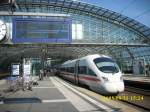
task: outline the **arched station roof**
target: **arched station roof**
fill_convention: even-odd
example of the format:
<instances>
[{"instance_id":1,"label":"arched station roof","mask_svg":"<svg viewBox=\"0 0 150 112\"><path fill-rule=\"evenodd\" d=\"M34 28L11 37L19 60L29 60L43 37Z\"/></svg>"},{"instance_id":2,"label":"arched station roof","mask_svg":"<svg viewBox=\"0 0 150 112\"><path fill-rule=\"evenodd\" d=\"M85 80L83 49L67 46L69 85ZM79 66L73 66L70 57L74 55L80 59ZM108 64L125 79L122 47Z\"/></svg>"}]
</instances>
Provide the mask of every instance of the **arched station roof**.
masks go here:
<instances>
[{"instance_id":1,"label":"arched station roof","mask_svg":"<svg viewBox=\"0 0 150 112\"><path fill-rule=\"evenodd\" d=\"M37 6L37 5L41 6L45 5L46 6L50 6L66 8L68 9L68 14L70 9L79 10L83 12L88 13L99 18L105 19L114 23L117 24L125 26L129 28L131 28L135 31L139 33L148 40L148 43L150 43L150 28L149 28L141 23L135 20L123 15L113 11L103 8L102 7L87 3L79 1L69 0L16 0L17 7L21 12L22 6ZM5 3L3 4L0 5L3 6L9 7L10 4ZM28 9L30 7L26 7L28 11ZM1 7L0 9L1 11Z\"/></svg>"}]
</instances>

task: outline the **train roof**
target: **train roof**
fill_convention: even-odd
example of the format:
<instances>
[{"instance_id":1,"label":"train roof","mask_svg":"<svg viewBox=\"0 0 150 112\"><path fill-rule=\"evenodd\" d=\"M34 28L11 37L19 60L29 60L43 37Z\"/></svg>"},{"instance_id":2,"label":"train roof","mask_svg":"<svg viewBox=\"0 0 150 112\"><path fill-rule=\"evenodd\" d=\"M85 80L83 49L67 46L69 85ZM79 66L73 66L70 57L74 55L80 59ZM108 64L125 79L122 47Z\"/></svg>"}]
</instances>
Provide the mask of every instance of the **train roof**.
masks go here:
<instances>
[{"instance_id":1,"label":"train roof","mask_svg":"<svg viewBox=\"0 0 150 112\"><path fill-rule=\"evenodd\" d=\"M72 63L78 60L79 59L74 59L76 60L69 60L63 63L62 65L69 64L67 63Z\"/></svg>"},{"instance_id":2,"label":"train roof","mask_svg":"<svg viewBox=\"0 0 150 112\"><path fill-rule=\"evenodd\" d=\"M92 55L88 55L84 57L78 59L82 60L80 59L92 58L103 57L112 58L106 55L94 54L90 54Z\"/></svg>"},{"instance_id":3,"label":"train roof","mask_svg":"<svg viewBox=\"0 0 150 112\"><path fill-rule=\"evenodd\" d=\"M87 55L87 56L76 59L72 60L69 60L63 63L62 65L65 65L69 63L72 63L78 60L89 59L89 58L92 59L99 57L103 57L112 58L106 55L94 54L90 54L92 55Z\"/></svg>"}]
</instances>

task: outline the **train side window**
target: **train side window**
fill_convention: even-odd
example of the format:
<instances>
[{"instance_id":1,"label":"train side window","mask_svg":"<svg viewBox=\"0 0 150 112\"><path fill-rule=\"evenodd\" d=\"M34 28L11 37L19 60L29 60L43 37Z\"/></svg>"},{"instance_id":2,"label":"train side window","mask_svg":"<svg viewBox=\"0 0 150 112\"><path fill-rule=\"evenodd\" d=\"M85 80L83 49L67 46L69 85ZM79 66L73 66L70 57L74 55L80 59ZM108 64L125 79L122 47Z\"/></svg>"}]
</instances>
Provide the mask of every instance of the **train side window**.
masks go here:
<instances>
[{"instance_id":1,"label":"train side window","mask_svg":"<svg viewBox=\"0 0 150 112\"><path fill-rule=\"evenodd\" d=\"M72 73L74 73L74 67L67 67L67 72Z\"/></svg>"},{"instance_id":2,"label":"train side window","mask_svg":"<svg viewBox=\"0 0 150 112\"><path fill-rule=\"evenodd\" d=\"M69 68L69 72L72 73L71 68L70 66Z\"/></svg>"},{"instance_id":3,"label":"train side window","mask_svg":"<svg viewBox=\"0 0 150 112\"><path fill-rule=\"evenodd\" d=\"M95 76L97 75L93 72L93 69L92 71L89 67L88 70L88 75Z\"/></svg>"},{"instance_id":4,"label":"train side window","mask_svg":"<svg viewBox=\"0 0 150 112\"><path fill-rule=\"evenodd\" d=\"M87 74L87 67L85 66L79 66L79 74Z\"/></svg>"},{"instance_id":5,"label":"train side window","mask_svg":"<svg viewBox=\"0 0 150 112\"><path fill-rule=\"evenodd\" d=\"M67 67L66 68L65 66L64 71L67 72Z\"/></svg>"},{"instance_id":6,"label":"train side window","mask_svg":"<svg viewBox=\"0 0 150 112\"><path fill-rule=\"evenodd\" d=\"M65 69L66 68L61 68L61 72L62 70L64 73Z\"/></svg>"},{"instance_id":7,"label":"train side window","mask_svg":"<svg viewBox=\"0 0 150 112\"><path fill-rule=\"evenodd\" d=\"M74 73L74 67L71 67L71 73Z\"/></svg>"},{"instance_id":8,"label":"train side window","mask_svg":"<svg viewBox=\"0 0 150 112\"><path fill-rule=\"evenodd\" d=\"M67 72L70 72L70 68L68 66L67 68Z\"/></svg>"},{"instance_id":9,"label":"train side window","mask_svg":"<svg viewBox=\"0 0 150 112\"><path fill-rule=\"evenodd\" d=\"M69 68L67 66L66 68L66 72L69 72Z\"/></svg>"}]
</instances>

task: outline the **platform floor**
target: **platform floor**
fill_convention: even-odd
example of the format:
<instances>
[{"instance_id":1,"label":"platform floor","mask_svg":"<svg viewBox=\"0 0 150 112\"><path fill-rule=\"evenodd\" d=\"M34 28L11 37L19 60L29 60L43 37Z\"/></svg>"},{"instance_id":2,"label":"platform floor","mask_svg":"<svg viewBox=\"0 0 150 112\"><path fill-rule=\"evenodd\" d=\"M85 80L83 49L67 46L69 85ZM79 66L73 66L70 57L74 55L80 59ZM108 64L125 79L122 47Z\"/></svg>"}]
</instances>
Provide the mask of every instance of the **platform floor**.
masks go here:
<instances>
[{"instance_id":1,"label":"platform floor","mask_svg":"<svg viewBox=\"0 0 150 112\"><path fill-rule=\"evenodd\" d=\"M33 88L33 91L23 91L21 90L17 92L13 93L8 93L6 94L2 97L1 98L0 112L78 112L78 111L65 97L55 86L48 78L47 80L41 81L39 85L39 86ZM3 99L3 103L2 101Z\"/></svg>"},{"instance_id":2,"label":"platform floor","mask_svg":"<svg viewBox=\"0 0 150 112\"><path fill-rule=\"evenodd\" d=\"M125 75L123 76L124 80L133 81L146 83L150 83L150 77L141 76L137 76L130 74L132 75Z\"/></svg>"},{"instance_id":3,"label":"platform floor","mask_svg":"<svg viewBox=\"0 0 150 112\"><path fill-rule=\"evenodd\" d=\"M39 81L39 85L38 86L34 86L32 91L27 90L25 91L20 90L14 93L10 92L2 95L0 99L0 112L105 112L124 112L129 109L129 112L141 112L133 107L128 106L115 101L109 101L108 103L108 100L104 99L104 97L98 94L96 94L85 89L80 88L80 91L75 89L79 87L72 87L75 85L72 85L56 77L49 77L51 78L46 78L42 81ZM88 96L84 92L89 94L93 96L95 95L97 98L97 100ZM79 92L81 91L85 91L83 92Z\"/></svg>"}]
</instances>

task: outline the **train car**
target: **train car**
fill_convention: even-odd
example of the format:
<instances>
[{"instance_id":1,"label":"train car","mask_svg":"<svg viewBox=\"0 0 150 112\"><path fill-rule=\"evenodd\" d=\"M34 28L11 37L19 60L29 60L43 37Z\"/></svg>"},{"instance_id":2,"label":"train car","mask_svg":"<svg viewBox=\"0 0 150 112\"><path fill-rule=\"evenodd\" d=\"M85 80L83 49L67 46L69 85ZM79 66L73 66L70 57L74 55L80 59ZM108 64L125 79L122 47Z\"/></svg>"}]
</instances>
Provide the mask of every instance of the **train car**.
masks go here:
<instances>
[{"instance_id":1,"label":"train car","mask_svg":"<svg viewBox=\"0 0 150 112\"><path fill-rule=\"evenodd\" d=\"M61 76L71 81L73 81L77 84L82 84L86 85L91 89L93 90L101 93L107 95L117 94L124 91L124 84L122 76L122 73L119 68L115 61L110 57L105 55L93 54L95 55L88 55L88 56L73 60L70 60L62 64L60 68L61 73L60 71Z\"/></svg>"}]
</instances>

